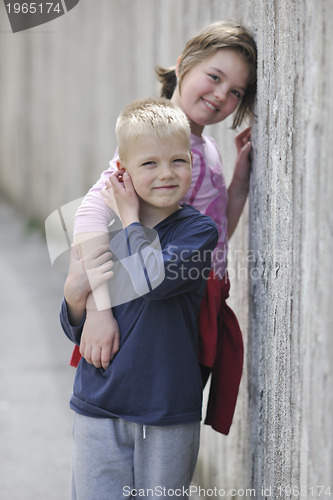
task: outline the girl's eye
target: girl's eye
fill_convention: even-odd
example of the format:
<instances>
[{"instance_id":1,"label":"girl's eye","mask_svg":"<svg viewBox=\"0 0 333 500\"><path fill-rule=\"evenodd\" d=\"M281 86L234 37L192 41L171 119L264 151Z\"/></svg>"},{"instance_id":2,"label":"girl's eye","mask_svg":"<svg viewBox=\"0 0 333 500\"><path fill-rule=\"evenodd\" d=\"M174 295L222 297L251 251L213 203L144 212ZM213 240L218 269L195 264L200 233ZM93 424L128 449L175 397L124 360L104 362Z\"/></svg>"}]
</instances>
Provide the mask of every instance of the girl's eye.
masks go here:
<instances>
[{"instance_id":1,"label":"girl's eye","mask_svg":"<svg viewBox=\"0 0 333 500\"><path fill-rule=\"evenodd\" d=\"M230 91L233 93L231 94L234 94L237 98L238 99L240 100L242 97L242 95L239 91L235 90Z\"/></svg>"},{"instance_id":2,"label":"girl's eye","mask_svg":"<svg viewBox=\"0 0 333 500\"><path fill-rule=\"evenodd\" d=\"M220 80L220 79L217 75L211 74L210 73L209 77L216 82L219 82Z\"/></svg>"}]
</instances>

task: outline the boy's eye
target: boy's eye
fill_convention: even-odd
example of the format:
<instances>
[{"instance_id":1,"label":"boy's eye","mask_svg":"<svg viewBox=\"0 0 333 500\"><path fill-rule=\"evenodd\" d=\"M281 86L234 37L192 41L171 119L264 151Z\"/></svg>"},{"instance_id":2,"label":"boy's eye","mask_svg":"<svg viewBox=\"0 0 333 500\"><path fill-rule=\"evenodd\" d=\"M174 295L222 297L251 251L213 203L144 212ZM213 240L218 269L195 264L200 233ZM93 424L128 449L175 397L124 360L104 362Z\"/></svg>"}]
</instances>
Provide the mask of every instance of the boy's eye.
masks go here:
<instances>
[{"instance_id":1,"label":"boy's eye","mask_svg":"<svg viewBox=\"0 0 333 500\"><path fill-rule=\"evenodd\" d=\"M178 158L174 160L174 163L186 163L186 160L182 158Z\"/></svg>"},{"instance_id":2,"label":"boy's eye","mask_svg":"<svg viewBox=\"0 0 333 500\"><path fill-rule=\"evenodd\" d=\"M153 161L148 161L146 162L145 162L141 165L144 166L154 166L157 164Z\"/></svg>"}]
</instances>

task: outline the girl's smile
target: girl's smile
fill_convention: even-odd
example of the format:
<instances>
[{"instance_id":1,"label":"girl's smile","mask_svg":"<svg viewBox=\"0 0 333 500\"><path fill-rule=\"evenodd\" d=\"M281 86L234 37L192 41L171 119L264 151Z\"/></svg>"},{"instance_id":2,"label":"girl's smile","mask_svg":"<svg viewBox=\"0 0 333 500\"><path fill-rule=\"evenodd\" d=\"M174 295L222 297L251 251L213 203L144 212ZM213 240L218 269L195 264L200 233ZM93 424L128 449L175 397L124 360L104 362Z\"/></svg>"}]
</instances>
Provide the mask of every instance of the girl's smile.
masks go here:
<instances>
[{"instance_id":1,"label":"girl's smile","mask_svg":"<svg viewBox=\"0 0 333 500\"><path fill-rule=\"evenodd\" d=\"M190 70L185 75L181 83L181 88L177 87L171 100L179 105L189 118L192 133L201 136L204 126L217 123L223 120L235 111L239 104L246 90L250 73L248 65L242 55L235 50L227 48L224 48L217 51L212 57L208 58L197 64Z\"/></svg>"}]
</instances>

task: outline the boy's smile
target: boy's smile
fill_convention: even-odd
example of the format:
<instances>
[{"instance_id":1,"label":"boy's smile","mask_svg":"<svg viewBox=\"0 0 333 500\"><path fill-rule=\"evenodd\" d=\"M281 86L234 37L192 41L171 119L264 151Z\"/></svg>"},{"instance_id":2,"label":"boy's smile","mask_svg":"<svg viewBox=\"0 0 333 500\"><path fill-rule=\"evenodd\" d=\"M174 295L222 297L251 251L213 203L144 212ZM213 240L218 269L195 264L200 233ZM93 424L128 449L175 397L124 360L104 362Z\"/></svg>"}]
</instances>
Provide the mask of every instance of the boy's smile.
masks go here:
<instances>
[{"instance_id":1,"label":"boy's smile","mask_svg":"<svg viewBox=\"0 0 333 500\"><path fill-rule=\"evenodd\" d=\"M125 160L120 163L125 168L131 177L134 188L140 199L140 220L147 225L155 225L179 208L178 204L190 187L191 181L191 154L187 137L177 134L162 140L154 136L144 136L130 141ZM146 224L148 216L150 224Z\"/></svg>"}]
</instances>

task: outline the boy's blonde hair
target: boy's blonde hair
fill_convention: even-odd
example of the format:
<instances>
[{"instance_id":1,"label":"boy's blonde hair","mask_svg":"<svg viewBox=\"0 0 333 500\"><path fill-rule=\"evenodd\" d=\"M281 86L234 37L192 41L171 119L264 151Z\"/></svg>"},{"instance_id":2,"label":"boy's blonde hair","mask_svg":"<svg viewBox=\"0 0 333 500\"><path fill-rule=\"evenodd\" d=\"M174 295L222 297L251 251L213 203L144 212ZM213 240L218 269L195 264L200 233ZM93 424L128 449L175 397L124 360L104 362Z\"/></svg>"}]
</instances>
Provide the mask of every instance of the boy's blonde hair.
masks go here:
<instances>
[{"instance_id":1,"label":"boy's blonde hair","mask_svg":"<svg viewBox=\"0 0 333 500\"><path fill-rule=\"evenodd\" d=\"M231 21L222 21L211 24L203 29L188 41L179 59L179 78L178 83L180 91L182 82L186 74L197 64L208 58L212 57L218 50L225 48L233 49L243 56L248 65L250 73L247 89L235 113L233 124L233 129L241 124L245 116L253 114L256 86L257 51L254 39L250 31L244 26L237 22ZM177 80L175 71L175 67L167 69L156 67L155 69L159 80L162 84L161 93L162 97L171 98L177 84Z\"/></svg>"},{"instance_id":2,"label":"boy's blonde hair","mask_svg":"<svg viewBox=\"0 0 333 500\"><path fill-rule=\"evenodd\" d=\"M188 142L189 152L191 149L190 126L187 118L184 112L177 106L167 99L161 98L147 98L134 101L125 107L119 116L116 123L116 134L118 145L119 157L123 160L126 156L126 151L129 142L148 135L155 137L160 140L165 140L175 135L183 135Z\"/></svg>"}]
</instances>

